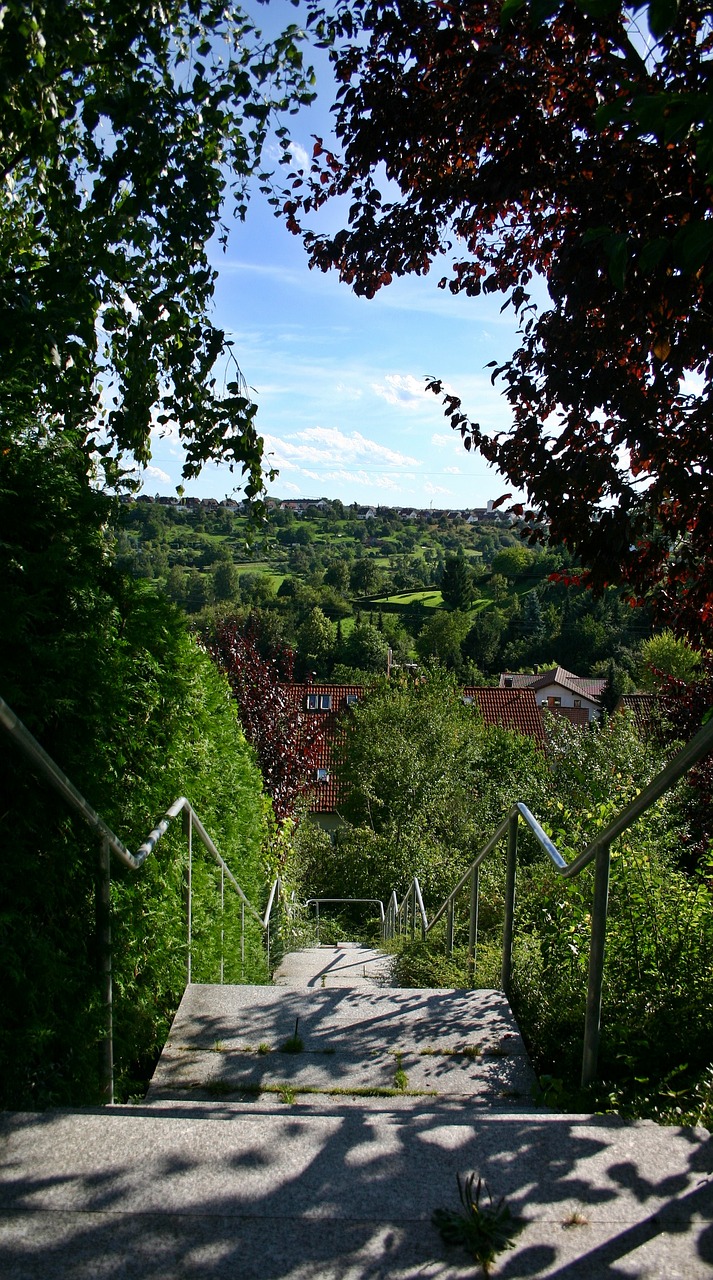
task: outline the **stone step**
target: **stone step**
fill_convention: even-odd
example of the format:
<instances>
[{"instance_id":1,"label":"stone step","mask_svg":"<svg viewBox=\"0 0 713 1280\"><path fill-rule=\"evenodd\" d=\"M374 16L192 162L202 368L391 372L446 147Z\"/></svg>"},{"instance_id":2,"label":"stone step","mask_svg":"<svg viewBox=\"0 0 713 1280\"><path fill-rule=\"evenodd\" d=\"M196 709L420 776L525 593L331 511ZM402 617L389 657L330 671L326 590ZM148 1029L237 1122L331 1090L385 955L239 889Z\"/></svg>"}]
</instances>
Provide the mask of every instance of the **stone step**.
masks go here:
<instances>
[{"instance_id":1,"label":"stone step","mask_svg":"<svg viewBox=\"0 0 713 1280\"><path fill-rule=\"evenodd\" d=\"M374 986L391 986L392 959L381 951L357 943L343 942L338 944L320 946L287 953L273 975L274 985L295 987Z\"/></svg>"},{"instance_id":2,"label":"stone step","mask_svg":"<svg viewBox=\"0 0 713 1280\"><path fill-rule=\"evenodd\" d=\"M562 1280L702 1280L713 1275L713 1210L711 1140L703 1130L661 1128L649 1122L627 1125L616 1118L474 1108L462 1098L337 1099L311 1095L290 1106L259 1098L247 1103L171 1103L68 1112L0 1116L0 1274L10 1280L286 1280L464 1280L477 1274L474 1264L461 1250L445 1246L429 1220L436 1207L457 1207L456 1174L475 1171L524 1223L513 1250L501 1255L493 1273L502 1280L538 1276Z\"/></svg>"},{"instance_id":3,"label":"stone step","mask_svg":"<svg viewBox=\"0 0 713 1280\"><path fill-rule=\"evenodd\" d=\"M412 990L361 985L347 988L218 986L192 985L186 989L148 1093L148 1100L211 1097L279 1089L380 1091L398 1088L447 1096L463 1095L481 1103L528 1098L534 1078L517 1025L503 994L497 991ZM300 1053L283 1051L297 1027L303 1047Z\"/></svg>"}]
</instances>

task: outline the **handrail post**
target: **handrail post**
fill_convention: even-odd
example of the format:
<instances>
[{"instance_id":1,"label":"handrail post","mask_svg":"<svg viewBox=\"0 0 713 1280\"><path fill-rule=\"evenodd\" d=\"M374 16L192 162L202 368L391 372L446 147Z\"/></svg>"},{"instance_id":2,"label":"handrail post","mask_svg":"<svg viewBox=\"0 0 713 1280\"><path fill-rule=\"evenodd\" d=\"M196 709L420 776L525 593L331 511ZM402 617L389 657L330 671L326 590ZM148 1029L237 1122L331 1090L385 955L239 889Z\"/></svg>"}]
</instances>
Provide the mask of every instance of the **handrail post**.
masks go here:
<instances>
[{"instance_id":1,"label":"handrail post","mask_svg":"<svg viewBox=\"0 0 713 1280\"><path fill-rule=\"evenodd\" d=\"M189 806L183 809L183 824L188 846L188 858L186 882L187 947L187 959L186 964L187 982L190 986L192 979L192 837L193 831L192 812Z\"/></svg>"},{"instance_id":2,"label":"handrail post","mask_svg":"<svg viewBox=\"0 0 713 1280\"><path fill-rule=\"evenodd\" d=\"M472 872L471 883L469 929L468 964L469 983L472 987L474 982L477 962L477 947L479 900L479 867L475 866Z\"/></svg>"},{"instance_id":3,"label":"handrail post","mask_svg":"<svg viewBox=\"0 0 713 1280\"><path fill-rule=\"evenodd\" d=\"M589 967L581 1083L583 1088L592 1083L596 1076L600 1031L604 961L610 868L610 844L604 841L597 849L596 856Z\"/></svg>"},{"instance_id":4,"label":"handrail post","mask_svg":"<svg viewBox=\"0 0 713 1280\"><path fill-rule=\"evenodd\" d=\"M98 960L104 1011L104 1032L101 1049L101 1065L102 1095L106 1103L113 1104L114 1100L112 955L111 930L110 849L108 840L102 839L99 846L98 880L96 898Z\"/></svg>"},{"instance_id":5,"label":"handrail post","mask_svg":"<svg viewBox=\"0 0 713 1280\"><path fill-rule=\"evenodd\" d=\"M221 926L220 943L221 947L220 954L220 985L224 984L224 883L225 881L224 868L221 864Z\"/></svg>"},{"instance_id":6,"label":"handrail post","mask_svg":"<svg viewBox=\"0 0 713 1280\"><path fill-rule=\"evenodd\" d=\"M451 958L453 954L454 938L454 904L452 898L449 903L447 917L446 946L446 954Z\"/></svg>"},{"instance_id":7,"label":"handrail post","mask_svg":"<svg viewBox=\"0 0 713 1280\"><path fill-rule=\"evenodd\" d=\"M411 909L410 932L411 940L415 940L416 916L416 892L415 883L413 883L411 889Z\"/></svg>"},{"instance_id":8,"label":"handrail post","mask_svg":"<svg viewBox=\"0 0 713 1280\"><path fill-rule=\"evenodd\" d=\"M244 981L245 965L245 904L241 900L241 981Z\"/></svg>"},{"instance_id":9,"label":"handrail post","mask_svg":"<svg viewBox=\"0 0 713 1280\"><path fill-rule=\"evenodd\" d=\"M320 945L320 923L319 906L319 902L317 899L316 906L316 924L317 944Z\"/></svg>"},{"instance_id":10,"label":"handrail post","mask_svg":"<svg viewBox=\"0 0 713 1280\"><path fill-rule=\"evenodd\" d=\"M501 977L502 989L509 999L511 984L516 880L518 823L518 813L514 812L509 818L508 829L505 903L505 916L503 934L503 947Z\"/></svg>"}]
</instances>

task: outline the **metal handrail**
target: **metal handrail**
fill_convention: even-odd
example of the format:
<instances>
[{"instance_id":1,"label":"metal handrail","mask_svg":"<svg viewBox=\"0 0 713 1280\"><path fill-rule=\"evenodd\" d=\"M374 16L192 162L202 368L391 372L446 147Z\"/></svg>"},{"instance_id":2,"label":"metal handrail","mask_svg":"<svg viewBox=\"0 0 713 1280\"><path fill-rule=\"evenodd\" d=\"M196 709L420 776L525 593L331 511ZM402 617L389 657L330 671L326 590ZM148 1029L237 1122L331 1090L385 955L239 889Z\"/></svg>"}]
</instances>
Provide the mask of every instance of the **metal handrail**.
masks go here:
<instances>
[{"instance_id":1,"label":"metal handrail","mask_svg":"<svg viewBox=\"0 0 713 1280\"><path fill-rule=\"evenodd\" d=\"M104 1092L108 1102L113 1102L113 1014L110 909L110 854L132 870L139 870L169 829L171 823L181 812L188 844L187 891L187 983L191 983L192 969L192 848L194 831L221 870L221 919L224 905L225 878L241 901L241 972L244 973L245 945L245 910L258 922L266 938L268 968L270 963L270 924L275 902L280 900L281 878L273 883L264 915L260 915L247 897L186 797L176 799L133 855L91 806L4 700L0 697L0 726L7 731L21 750L37 767L47 781L83 819L100 838L98 902L99 934L105 1018L105 1037L103 1049ZM224 976L223 935L221 929L221 984Z\"/></svg>"},{"instance_id":2,"label":"metal handrail","mask_svg":"<svg viewBox=\"0 0 713 1280\"><path fill-rule=\"evenodd\" d=\"M584 1087L596 1078L600 1032L606 923L608 903L611 843L627 829L701 759L713 750L713 718L676 754L662 771L594 837L580 855L569 864L525 804L516 803L478 854L431 920L427 919L418 879L414 877L400 904L395 891L391 895L383 930L385 940L400 932L415 934L417 910L420 917L422 938L426 938L443 916L447 914L446 945L451 955L453 948L454 909L456 898L470 880L469 965L472 980L476 966L479 895L479 870L482 863L506 835L508 839L501 981L503 990L509 997L511 984L518 826L520 819L524 820L550 859L558 875L564 879L572 879L594 861L595 877L592 911L588 983L581 1080Z\"/></svg>"}]
</instances>

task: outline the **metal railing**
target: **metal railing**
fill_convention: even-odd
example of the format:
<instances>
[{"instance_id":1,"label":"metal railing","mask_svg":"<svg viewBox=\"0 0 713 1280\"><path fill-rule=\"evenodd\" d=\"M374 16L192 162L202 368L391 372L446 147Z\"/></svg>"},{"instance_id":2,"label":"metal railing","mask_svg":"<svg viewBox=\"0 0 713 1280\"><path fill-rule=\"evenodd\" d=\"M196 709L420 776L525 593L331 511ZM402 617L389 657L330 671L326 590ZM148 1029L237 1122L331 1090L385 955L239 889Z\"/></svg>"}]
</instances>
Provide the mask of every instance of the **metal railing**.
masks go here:
<instances>
[{"instance_id":1,"label":"metal railing","mask_svg":"<svg viewBox=\"0 0 713 1280\"><path fill-rule=\"evenodd\" d=\"M133 855L86 800L6 703L0 697L0 724L10 735L17 746L32 762L47 781L83 819L99 838L99 875L97 891L97 927L103 1000L105 1011L105 1032L102 1050L103 1094L109 1103L113 1102L114 1092L113 1013L110 880L111 854L132 870L140 869L179 814L183 814L183 827L188 846L186 881L187 945L187 983L192 981L192 950L193 928L192 914L193 838L194 832L220 869L221 921L220 982L224 981L223 920L226 881L239 898L241 906L241 976L245 966L245 911L259 924L265 938L268 969L270 965L271 931L272 917L281 896L281 882L279 878L273 883L264 915L260 915L243 891L186 797L177 798Z\"/></svg>"},{"instance_id":2,"label":"metal railing","mask_svg":"<svg viewBox=\"0 0 713 1280\"><path fill-rule=\"evenodd\" d=\"M518 832L519 820L524 820L550 859L561 879L572 879L594 861L595 870L581 1082L584 1087L596 1078L600 1033L607 911L608 907L611 844L700 760L713 750L713 723L712 719L675 755L664 769L598 834L575 860L568 864L524 803L515 804L430 921L427 917L418 880L414 877L400 904L394 890L388 905L383 932L385 940L407 931L415 937L417 917L420 921L422 938L426 938L440 920L446 915L446 948L452 954L453 944L455 899L469 885L469 969L472 982L476 968L479 897L479 874L481 863L507 835L506 883L501 976L502 989L509 997L511 986Z\"/></svg>"},{"instance_id":3,"label":"metal railing","mask_svg":"<svg viewBox=\"0 0 713 1280\"><path fill-rule=\"evenodd\" d=\"M305 909L314 905L316 909L316 931L318 944L320 939L320 905L333 904L365 904L379 906L379 917L383 933L385 926L386 917L382 900L373 898L333 898L309 898L302 904Z\"/></svg>"}]
</instances>

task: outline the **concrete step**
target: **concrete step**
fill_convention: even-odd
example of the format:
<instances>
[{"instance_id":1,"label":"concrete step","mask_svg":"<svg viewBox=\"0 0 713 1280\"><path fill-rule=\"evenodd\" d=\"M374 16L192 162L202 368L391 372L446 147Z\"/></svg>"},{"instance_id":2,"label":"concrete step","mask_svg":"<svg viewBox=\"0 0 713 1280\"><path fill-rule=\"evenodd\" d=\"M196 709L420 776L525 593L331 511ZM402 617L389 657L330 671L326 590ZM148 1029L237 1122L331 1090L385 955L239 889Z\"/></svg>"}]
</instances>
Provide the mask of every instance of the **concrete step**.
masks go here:
<instances>
[{"instance_id":1,"label":"concrete step","mask_svg":"<svg viewBox=\"0 0 713 1280\"><path fill-rule=\"evenodd\" d=\"M447 1096L462 1095L484 1104L529 1097L534 1078L517 1025L502 992L380 988L363 983L349 988L217 986L192 985L186 989L150 1087L148 1100L217 1097L284 1089L382 1091L398 1088ZM296 1053L282 1051L297 1026L304 1050Z\"/></svg>"},{"instance_id":2,"label":"concrete step","mask_svg":"<svg viewBox=\"0 0 713 1280\"><path fill-rule=\"evenodd\" d=\"M275 985L295 987L374 986L382 987L391 985L392 971L392 959L380 951L357 943L343 942L338 944L320 946L287 953L272 977Z\"/></svg>"},{"instance_id":3,"label":"concrete step","mask_svg":"<svg viewBox=\"0 0 713 1280\"><path fill-rule=\"evenodd\" d=\"M312 1095L288 1106L260 1098L248 1103L172 1103L0 1117L0 1274L10 1280L234 1280L464 1280L477 1270L462 1251L444 1246L429 1220L435 1207L457 1207L456 1172L476 1171L525 1223L513 1250L501 1255L493 1273L502 1280L538 1276L567 1280L702 1280L713 1275L713 1162L709 1135L703 1131L624 1123L615 1118L473 1108L463 1097L353 1100Z\"/></svg>"}]
</instances>

